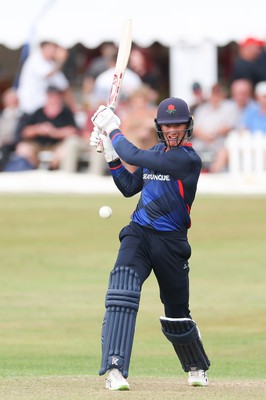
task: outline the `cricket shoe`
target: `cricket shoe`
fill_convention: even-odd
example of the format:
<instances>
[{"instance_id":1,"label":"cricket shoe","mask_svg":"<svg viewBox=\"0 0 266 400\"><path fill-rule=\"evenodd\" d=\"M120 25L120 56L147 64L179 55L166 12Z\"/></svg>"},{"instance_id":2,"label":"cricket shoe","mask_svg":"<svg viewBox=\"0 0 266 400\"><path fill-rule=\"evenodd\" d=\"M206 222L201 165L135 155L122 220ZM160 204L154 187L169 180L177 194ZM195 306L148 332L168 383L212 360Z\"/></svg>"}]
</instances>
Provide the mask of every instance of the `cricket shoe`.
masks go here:
<instances>
[{"instance_id":1,"label":"cricket shoe","mask_svg":"<svg viewBox=\"0 0 266 400\"><path fill-rule=\"evenodd\" d=\"M208 380L207 376L206 371L199 369L192 369L192 370L188 372L188 382L190 386L199 387L208 386Z\"/></svg>"},{"instance_id":2,"label":"cricket shoe","mask_svg":"<svg viewBox=\"0 0 266 400\"><path fill-rule=\"evenodd\" d=\"M129 390L129 384L126 379L122 376L121 372L117 369L110 369L107 374L105 382L107 383L105 385L107 389L112 390L117 390L124 391Z\"/></svg>"}]
</instances>

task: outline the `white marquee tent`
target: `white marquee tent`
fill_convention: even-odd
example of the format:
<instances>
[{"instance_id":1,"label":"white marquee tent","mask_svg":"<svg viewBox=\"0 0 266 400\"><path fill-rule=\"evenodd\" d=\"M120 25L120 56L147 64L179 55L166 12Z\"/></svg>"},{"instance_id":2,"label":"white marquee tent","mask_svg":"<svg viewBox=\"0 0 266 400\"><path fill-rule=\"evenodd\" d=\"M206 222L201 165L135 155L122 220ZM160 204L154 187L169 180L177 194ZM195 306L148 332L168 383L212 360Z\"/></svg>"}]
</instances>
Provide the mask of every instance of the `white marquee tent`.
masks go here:
<instances>
[{"instance_id":1,"label":"white marquee tent","mask_svg":"<svg viewBox=\"0 0 266 400\"><path fill-rule=\"evenodd\" d=\"M147 46L156 40L167 46L174 46L177 42L184 41L193 44L206 40L210 40L220 45L232 40L240 40L248 36L266 37L265 19L266 9L266 3L261 0L255 0L251 2L240 0L199 0L136 0L132 1L118 0L27 0L21 1L15 0L1 1L0 32L0 43L12 48L20 47L27 39L33 25L38 21L37 34L39 38L50 37L60 41L63 45L72 46L78 41L89 47L95 47L105 40L118 40L122 21L127 18L132 18L134 29L134 39L140 46Z\"/></svg>"},{"instance_id":2,"label":"white marquee tent","mask_svg":"<svg viewBox=\"0 0 266 400\"><path fill-rule=\"evenodd\" d=\"M127 1L123 0L26 0L0 0L1 7L0 22L0 43L11 49L15 49L21 46L26 42L47 39L52 39L67 47L80 43L89 48L94 48L104 41L109 40L119 41L122 25L125 19L130 18L133 23L133 39L135 43L143 47L147 47L156 41L170 48L170 73L171 91L186 96L185 89L192 80L199 79L203 84L210 85L216 80L216 47L227 44L231 41L240 41L252 35L261 39L266 39L266 26L265 22L266 8L266 3L261 0L255 0L251 2L240 0L144 0Z\"/></svg>"}]
</instances>

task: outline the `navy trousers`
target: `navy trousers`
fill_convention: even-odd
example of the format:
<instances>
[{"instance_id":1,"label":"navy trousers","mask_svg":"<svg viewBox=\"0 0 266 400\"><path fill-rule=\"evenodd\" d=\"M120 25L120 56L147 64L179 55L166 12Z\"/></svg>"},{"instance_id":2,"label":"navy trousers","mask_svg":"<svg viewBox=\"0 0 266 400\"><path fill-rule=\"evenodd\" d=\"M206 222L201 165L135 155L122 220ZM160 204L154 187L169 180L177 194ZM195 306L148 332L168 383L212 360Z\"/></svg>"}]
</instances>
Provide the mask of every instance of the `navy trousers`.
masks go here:
<instances>
[{"instance_id":1,"label":"navy trousers","mask_svg":"<svg viewBox=\"0 0 266 400\"><path fill-rule=\"evenodd\" d=\"M160 232L147 228L142 227L134 222L132 222L122 229L119 235L120 246L115 266L128 266L137 272L141 282L141 286L153 271L156 277L160 291L160 297L165 309L165 316L169 318L191 318L189 307L189 265L188 261L191 255L191 248L188 241L186 232Z\"/></svg>"}]
</instances>

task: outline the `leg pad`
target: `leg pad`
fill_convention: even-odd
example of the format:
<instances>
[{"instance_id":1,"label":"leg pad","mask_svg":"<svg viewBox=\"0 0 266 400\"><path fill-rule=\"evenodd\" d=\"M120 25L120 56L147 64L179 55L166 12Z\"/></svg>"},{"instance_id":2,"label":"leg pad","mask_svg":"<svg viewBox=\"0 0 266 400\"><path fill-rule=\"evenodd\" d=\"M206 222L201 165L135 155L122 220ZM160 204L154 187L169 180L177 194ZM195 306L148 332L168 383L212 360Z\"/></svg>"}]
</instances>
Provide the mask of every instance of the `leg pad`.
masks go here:
<instances>
[{"instance_id":1,"label":"leg pad","mask_svg":"<svg viewBox=\"0 0 266 400\"><path fill-rule=\"evenodd\" d=\"M204 350L199 330L195 322L188 318L173 318L161 317L160 320L162 327L162 331L168 340L172 343L176 353L178 357L185 372L195 369L209 370L210 362Z\"/></svg>"},{"instance_id":2,"label":"leg pad","mask_svg":"<svg viewBox=\"0 0 266 400\"><path fill-rule=\"evenodd\" d=\"M101 368L99 374L102 375L112 368L116 368L120 370L123 376L127 379L135 330L136 318L139 306L141 285L139 278L136 272L129 267L123 267L121 266L114 269L111 273L105 302L106 310L102 331L102 359Z\"/></svg>"}]
</instances>

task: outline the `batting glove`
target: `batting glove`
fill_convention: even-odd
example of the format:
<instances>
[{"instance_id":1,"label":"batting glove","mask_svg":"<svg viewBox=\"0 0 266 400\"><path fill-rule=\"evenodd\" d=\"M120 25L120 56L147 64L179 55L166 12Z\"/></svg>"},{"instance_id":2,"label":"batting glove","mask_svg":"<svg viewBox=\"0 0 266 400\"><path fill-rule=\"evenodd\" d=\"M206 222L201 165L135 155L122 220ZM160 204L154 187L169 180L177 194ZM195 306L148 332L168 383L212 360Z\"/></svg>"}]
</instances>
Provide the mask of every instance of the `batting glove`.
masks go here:
<instances>
[{"instance_id":1,"label":"batting glove","mask_svg":"<svg viewBox=\"0 0 266 400\"><path fill-rule=\"evenodd\" d=\"M102 130L95 126L90 136L90 146L97 148L97 147L101 140L99 135L102 133Z\"/></svg>"},{"instance_id":2,"label":"batting glove","mask_svg":"<svg viewBox=\"0 0 266 400\"><path fill-rule=\"evenodd\" d=\"M114 148L113 148L111 140L109 136L102 133L99 135L103 145L103 150L106 161L109 162L113 161L119 158Z\"/></svg>"},{"instance_id":3,"label":"batting glove","mask_svg":"<svg viewBox=\"0 0 266 400\"><path fill-rule=\"evenodd\" d=\"M95 126L104 131L109 135L113 130L118 129L119 129L121 122L118 116L114 114L114 112L109 108L105 106L101 105L91 118L91 120Z\"/></svg>"}]
</instances>

